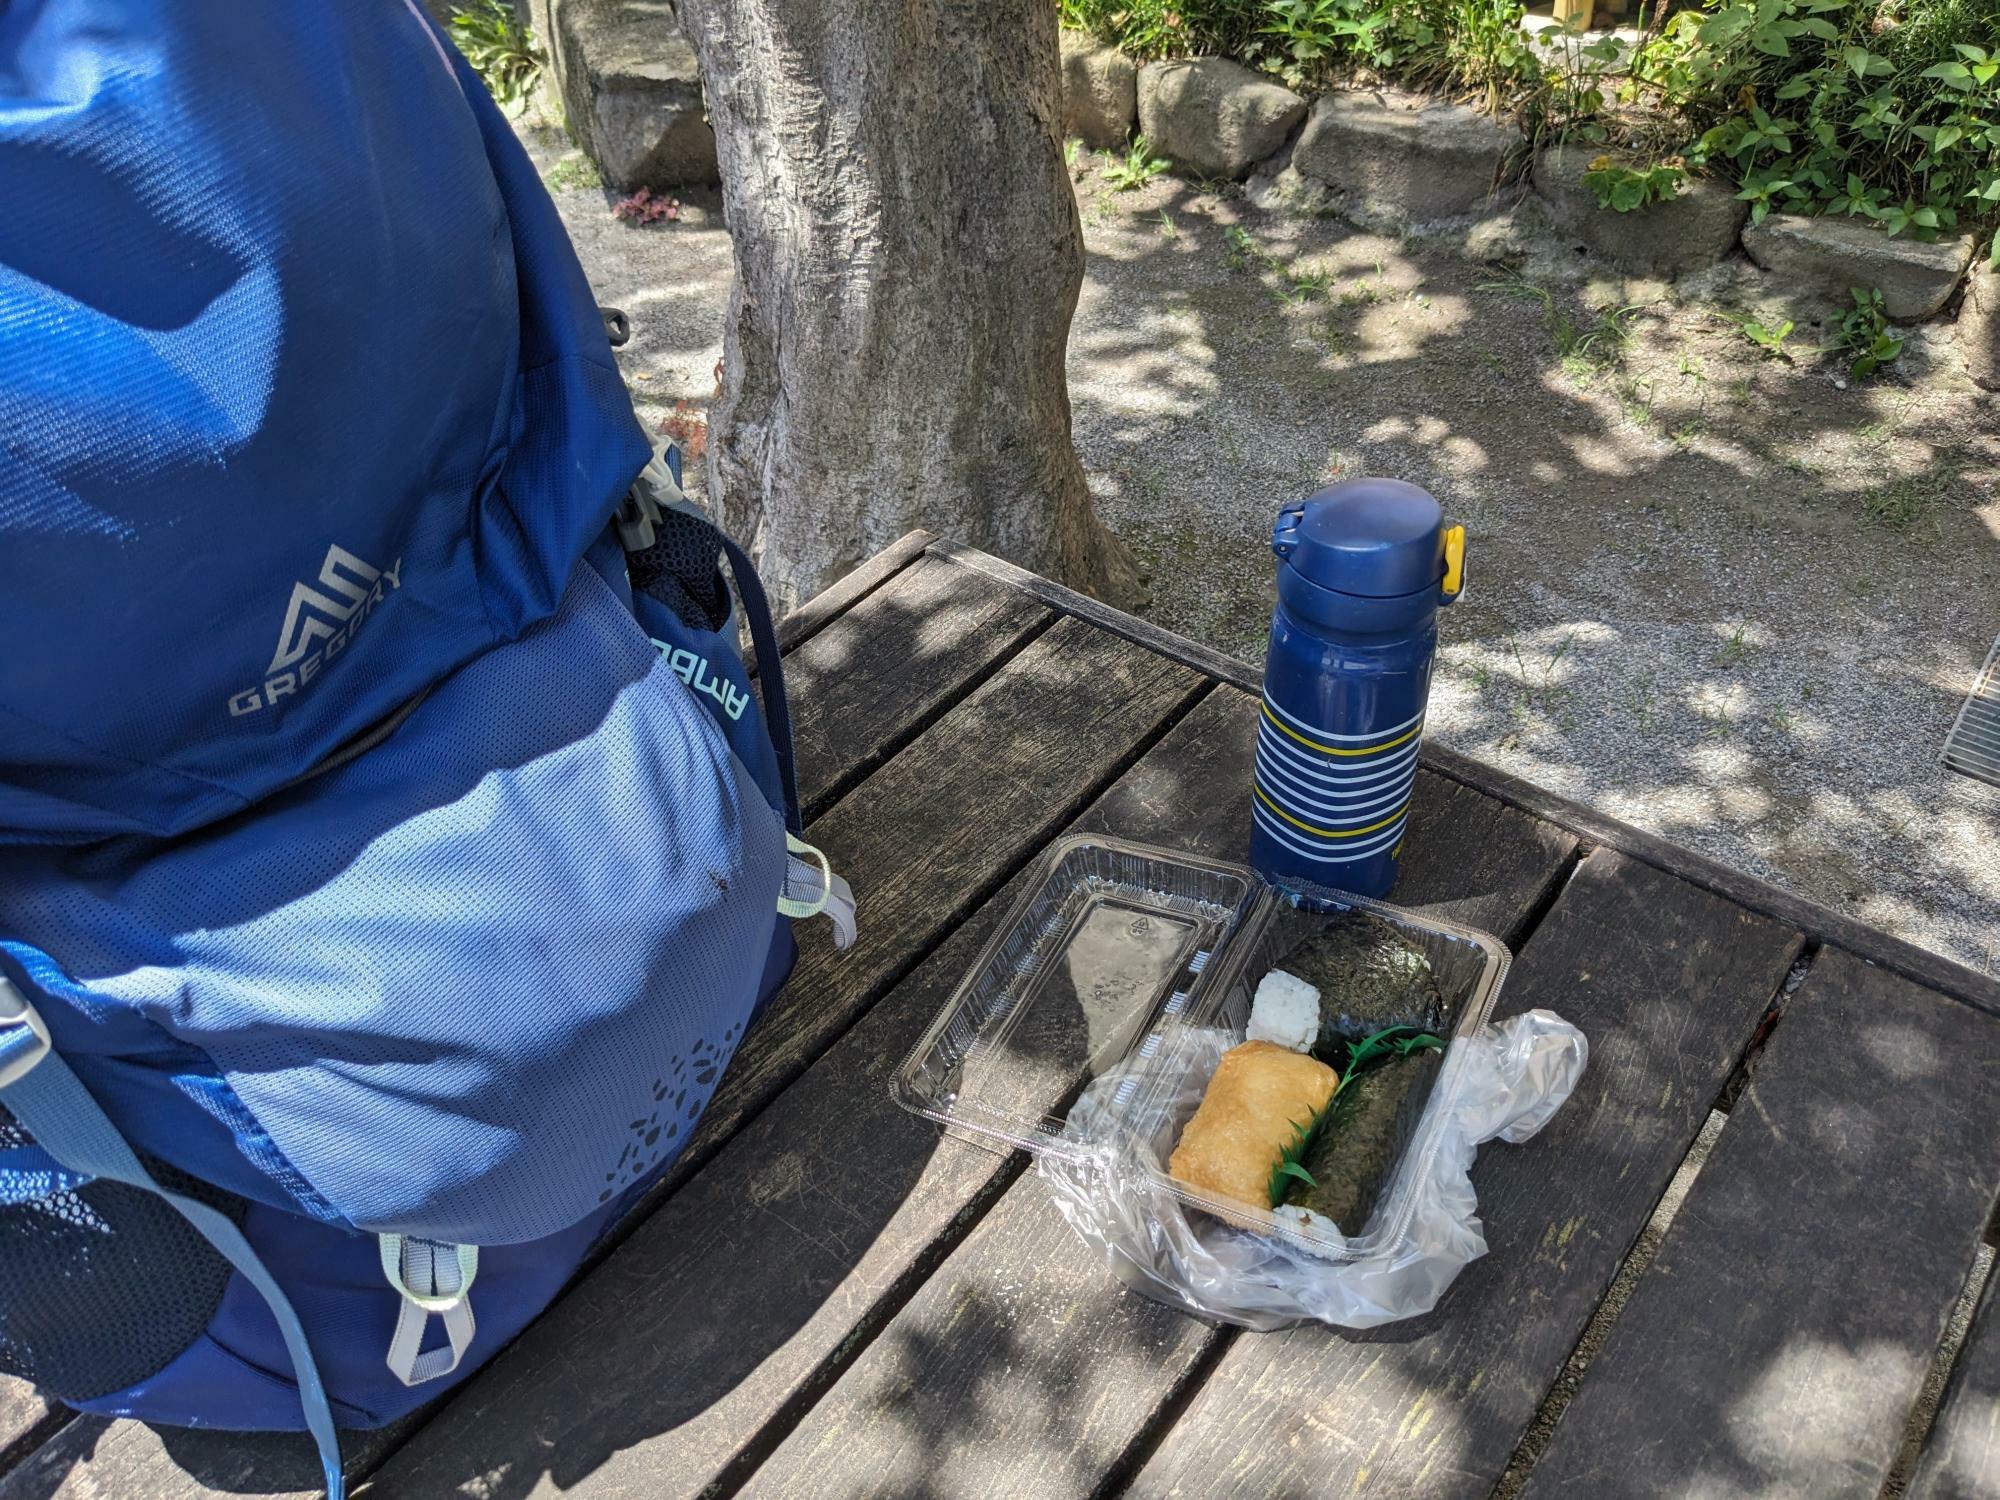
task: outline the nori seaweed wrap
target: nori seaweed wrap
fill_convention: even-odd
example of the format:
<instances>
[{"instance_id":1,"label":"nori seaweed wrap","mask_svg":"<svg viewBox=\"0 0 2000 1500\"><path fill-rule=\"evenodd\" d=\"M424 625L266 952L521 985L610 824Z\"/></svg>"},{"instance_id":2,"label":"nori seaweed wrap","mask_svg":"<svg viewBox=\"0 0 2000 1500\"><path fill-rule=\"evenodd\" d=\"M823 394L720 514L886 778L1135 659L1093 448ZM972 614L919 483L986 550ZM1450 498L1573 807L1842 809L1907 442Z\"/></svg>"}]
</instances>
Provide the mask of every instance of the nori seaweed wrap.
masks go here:
<instances>
[{"instance_id":1,"label":"nori seaweed wrap","mask_svg":"<svg viewBox=\"0 0 2000 1500\"><path fill-rule=\"evenodd\" d=\"M1393 924L1368 912L1352 911L1335 917L1273 965L1314 985L1320 992L1320 1034L1313 1053L1338 1068L1345 1063L1347 1043L1389 1027L1408 1025L1431 1031L1442 1030L1443 1002L1428 956Z\"/></svg>"},{"instance_id":2,"label":"nori seaweed wrap","mask_svg":"<svg viewBox=\"0 0 2000 1500\"><path fill-rule=\"evenodd\" d=\"M1350 1237L1361 1233L1422 1113L1442 1051L1426 1050L1393 1058L1343 1083L1298 1159L1316 1186L1293 1177L1283 1203L1323 1215Z\"/></svg>"}]
</instances>

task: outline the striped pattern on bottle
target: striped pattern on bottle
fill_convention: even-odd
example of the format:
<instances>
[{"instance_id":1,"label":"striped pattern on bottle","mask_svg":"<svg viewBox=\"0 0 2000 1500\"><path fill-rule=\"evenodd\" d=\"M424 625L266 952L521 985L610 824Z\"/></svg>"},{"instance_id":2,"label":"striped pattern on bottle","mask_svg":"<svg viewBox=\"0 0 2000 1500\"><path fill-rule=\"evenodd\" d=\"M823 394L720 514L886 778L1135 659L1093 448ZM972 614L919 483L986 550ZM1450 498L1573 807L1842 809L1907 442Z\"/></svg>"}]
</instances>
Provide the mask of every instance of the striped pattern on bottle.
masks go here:
<instances>
[{"instance_id":1,"label":"striped pattern on bottle","mask_svg":"<svg viewBox=\"0 0 2000 1500\"><path fill-rule=\"evenodd\" d=\"M1299 720L1265 695L1255 767L1253 812L1260 826L1278 844L1307 859L1333 865L1352 863L1394 849L1402 836L1413 791L1424 713L1403 723L1365 736L1335 735Z\"/></svg>"}]
</instances>

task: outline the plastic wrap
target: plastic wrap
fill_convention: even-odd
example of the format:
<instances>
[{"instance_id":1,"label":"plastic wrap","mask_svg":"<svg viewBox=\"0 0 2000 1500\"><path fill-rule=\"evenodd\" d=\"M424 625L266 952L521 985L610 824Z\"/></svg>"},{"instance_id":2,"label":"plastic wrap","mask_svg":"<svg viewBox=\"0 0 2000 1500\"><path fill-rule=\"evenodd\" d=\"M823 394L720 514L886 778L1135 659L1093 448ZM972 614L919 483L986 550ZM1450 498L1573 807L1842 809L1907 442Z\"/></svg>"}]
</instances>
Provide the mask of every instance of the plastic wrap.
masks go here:
<instances>
[{"instance_id":1,"label":"plastic wrap","mask_svg":"<svg viewBox=\"0 0 2000 1500\"><path fill-rule=\"evenodd\" d=\"M1362 1329L1431 1311L1461 1269L1487 1250L1470 1175L1478 1146L1492 1139L1521 1143L1541 1129L1570 1095L1587 1061L1587 1041L1579 1030L1548 1011L1535 1010L1481 1028L1452 1042L1434 1108L1411 1146L1415 1188L1408 1231L1385 1250L1342 1260L1287 1235L1239 1228L1183 1202L1162 1170L1181 1125L1192 1115L1221 1056L1241 1037L1216 1027L1178 1027L1092 1080L1070 1111L1059 1150L1042 1153L1037 1164L1066 1220L1124 1282L1147 1296L1212 1319L1262 1331L1310 1320Z\"/></svg>"}]
</instances>

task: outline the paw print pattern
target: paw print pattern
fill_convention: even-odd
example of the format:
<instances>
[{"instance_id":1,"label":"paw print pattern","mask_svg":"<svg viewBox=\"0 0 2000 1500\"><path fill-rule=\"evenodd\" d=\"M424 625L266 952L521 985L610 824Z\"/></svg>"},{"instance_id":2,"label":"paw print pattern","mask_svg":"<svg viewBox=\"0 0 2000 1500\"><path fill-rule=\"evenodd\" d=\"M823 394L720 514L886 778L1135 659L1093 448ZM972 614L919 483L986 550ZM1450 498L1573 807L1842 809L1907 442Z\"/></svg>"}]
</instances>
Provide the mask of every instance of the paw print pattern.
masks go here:
<instances>
[{"instance_id":1,"label":"paw print pattern","mask_svg":"<svg viewBox=\"0 0 2000 1500\"><path fill-rule=\"evenodd\" d=\"M629 1121L629 1135L604 1177L598 1201L601 1205L650 1174L678 1152L713 1093L741 1035L741 1022L729 1027L719 1042L699 1039L689 1053L675 1056L664 1072L651 1081L647 1098L641 1103L646 1112Z\"/></svg>"}]
</instances>

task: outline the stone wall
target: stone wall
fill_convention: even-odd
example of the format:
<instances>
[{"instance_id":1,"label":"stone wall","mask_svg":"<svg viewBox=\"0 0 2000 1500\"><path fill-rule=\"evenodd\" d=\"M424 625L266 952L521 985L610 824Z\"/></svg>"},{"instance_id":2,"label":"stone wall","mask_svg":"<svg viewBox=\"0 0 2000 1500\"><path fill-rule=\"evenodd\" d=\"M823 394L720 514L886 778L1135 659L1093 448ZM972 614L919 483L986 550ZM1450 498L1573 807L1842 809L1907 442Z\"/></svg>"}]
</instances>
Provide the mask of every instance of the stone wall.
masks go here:
<instances>
[{"instance_id":1,"label":"stone wall","mask_svg":"<svg viewBox=\"0 0 2000 1500\"><path fill-rule=\"evenodd\" d=\"M1135 130L1155 153L1196 179L1246 181L1250 198L1263 208L1296 213L1335 213L1370 227L1410 231L1475 221L1505 212L1530 195L1554 230L1594 257L1631 272L1676 279L1717 265L1741 251L1787 293L1814 296L1844 305L1851 287L1877 288L1892 321L1932 318L1949 305L1971 269L1976 239L1969 233L1929 243L1887 235L1866 220L1776 215L1750 226L1747 205L1719 178L1685 180L1674 198L1623 214L1602 208L1582 178L1604 149L1557 145L1536 153L1518 128L1467 107L1382 87L1335 90L1309 102L1265 76L1220 58L1134 65L1113 48L1064 33L1065 125L1094 149L1121 150ZM1971 281L1961 322L1975 376L1990 389L2000 385L2000 280L1987 270Z\"/></svg>"},{"instance_id":2,"label":"stone wall","mask_svg":"<svg viewBox=\"0 0 2000 1500\"><path fill-rule=\"evenodd\" d=\"M714 137L705 113L698 64L669 0L529 0L536 32L548 52L550 76L571 136L597 165L606 184L621 191L713 184L719 180Z\"/></svg>"}]
</instances>

